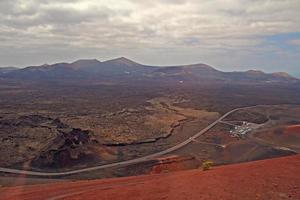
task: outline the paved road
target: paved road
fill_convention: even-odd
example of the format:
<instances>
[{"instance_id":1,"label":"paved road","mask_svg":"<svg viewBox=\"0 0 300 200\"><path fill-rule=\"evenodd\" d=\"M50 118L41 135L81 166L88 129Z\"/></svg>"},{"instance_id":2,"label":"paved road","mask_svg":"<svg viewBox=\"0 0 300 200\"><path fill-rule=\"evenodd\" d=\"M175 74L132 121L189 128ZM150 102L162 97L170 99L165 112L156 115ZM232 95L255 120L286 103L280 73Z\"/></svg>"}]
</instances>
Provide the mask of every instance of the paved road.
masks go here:
<instances>
[{"instance_id":1,"label":"paved road","mask_svg":"<svg viewBox=\"0 0 300 200\"><path fill-rule=\"evenodd\" d=\"M53 176L63 176L76 174L86 172L102 169L120 166L128 165L142 162L150 160L156 157L157 157L170 153L179 149L189 144L195 140L198 137L202 135L212 128L217 124L227 117L227 116L236 111L244 109L257 107L263 105L255 105L257 106L252 106L233 109L222 116L214 122L191 137L184 141L172 147L162 151L142 157L130 160L115 163L98 166L85 168L77 170L75 170L64 172L40 172L32 171L20 170L16 169L2 168L0 166L0 172L29 175L36 176L48 176L46 177Z\"/></svg>"}]
</instances>

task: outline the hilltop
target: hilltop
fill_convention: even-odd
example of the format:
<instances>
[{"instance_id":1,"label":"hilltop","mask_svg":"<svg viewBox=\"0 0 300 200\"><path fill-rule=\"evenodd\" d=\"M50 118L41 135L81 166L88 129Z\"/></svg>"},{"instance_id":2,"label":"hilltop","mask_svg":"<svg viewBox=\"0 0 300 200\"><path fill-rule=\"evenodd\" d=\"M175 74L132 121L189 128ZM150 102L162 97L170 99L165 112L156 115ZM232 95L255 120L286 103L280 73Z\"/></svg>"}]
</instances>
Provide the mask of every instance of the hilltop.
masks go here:
<instances>
[{"instance_id":1,"label":"hilltop","mask_svg":"<svg viewBox=\"0 0 300 200\"><path fill-rule=\"evenodd\" d=\"M129 199L127 200L140 199L150 200L159 199L170 199L211 200L218 199L233 200L242 199L246 200L261 199L270 199L274 200L291 199L300 199L300 180L296 175L300 173L300 155L295 156L285 157L281 158L217 167L207 171L195 170L177 172L173 173L114 179L87 181L68 182L52 184L6 188L0 189L0 199L49 199L84 199L86 200L99 198L104 199Z\"/></svg>"}]
</instances>

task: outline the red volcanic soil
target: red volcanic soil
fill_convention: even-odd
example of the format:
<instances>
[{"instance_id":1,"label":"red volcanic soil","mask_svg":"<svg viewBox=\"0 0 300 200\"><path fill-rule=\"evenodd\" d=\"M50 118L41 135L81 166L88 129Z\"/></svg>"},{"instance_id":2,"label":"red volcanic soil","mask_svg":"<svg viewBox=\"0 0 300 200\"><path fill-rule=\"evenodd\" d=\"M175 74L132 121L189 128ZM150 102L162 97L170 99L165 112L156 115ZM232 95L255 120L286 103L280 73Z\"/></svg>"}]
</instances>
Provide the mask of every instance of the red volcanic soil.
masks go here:
<instances>
[{"instance_id":1,"label":"red volcanic soil","mask_svg":"<svg viewBox=\"0 0 300 200\"><path fill-rule=\"evenodd\" d=\"M300 125L294 125L286 127L284 132L285 134L300 135Z\"/></svg>"},{"instance_id":2,"label":"red volcanic soil","mask_svg":"<svg viewBox=\"0 0 300 200\"><path fill-rule=\"evenodd\" d=\"M265 200L300 199L300 155L292 156L253 162L217 167L207 171L195 170L177 172L165 174L151 175L113 179L86 181L82 181L62 183L30 186L6 188L0 189L0 199L10 200L11 199L82 199L86 200L95 199L107 200L118 199L151 200L162 199L179 200L183 199L194 200L228 200L251 200L260 199Z\"/></svg>"},{"instance_id":3,"label":"red volcanic soil","mask_svg":"<svg viewBox=\"0 0 300 200\"><path fill-rule=\"evenodd\" d=\"M163 173L172 172L190 169L194 169L198 167L199 166L194 157L190 156L183 157L175 156L171 156L169 157L159 158L158 161L158 163L151 168L149 174L159 174Z\"/></svg>"}]
</instances>

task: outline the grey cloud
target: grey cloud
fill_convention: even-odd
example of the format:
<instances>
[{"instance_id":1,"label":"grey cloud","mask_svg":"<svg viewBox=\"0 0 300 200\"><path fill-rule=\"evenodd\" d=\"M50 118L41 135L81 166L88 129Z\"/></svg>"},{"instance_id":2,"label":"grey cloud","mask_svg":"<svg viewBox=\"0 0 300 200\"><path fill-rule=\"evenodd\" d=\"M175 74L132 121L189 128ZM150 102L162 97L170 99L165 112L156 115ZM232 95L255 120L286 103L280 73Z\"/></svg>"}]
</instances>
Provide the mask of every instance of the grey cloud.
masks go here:
<instances>
[{"instance_id":1,"label":"grey cloud","mask_svg":"<svg viewBox=\"0 0 300 200\"><path fill-rule=\"evenodd\" d=\"M15 5L15 2L14 1L4 0L2 1L0 1L0 13L5 14L10 14L12 12Z\"/></svg>"},{"instance_id":2,"label":"grey cloud","mask_svg":"<svg viewBox=\"0 0 300 200\"><path fill-rule=\"evenodd\" d=\"M48 8L43 11L40 15L39 19L44 23L55 24L68 24L70 25L75 24L79 24L83 22L88 22L92 20L96 17L99 19L105 19L109 17L109 10L103 9L104 10L90 11L78 11L74 9L66 8Z\"/></svg>"},{"instance_id":3,"label":"grey cloud","mask_svg":"<svg viewBox=\"0 0 300 200\"><path fill-rule=\"evenodd\" d=\"M14 14L9 16L5 16L0 19L1 23L6 25L9 27L11 26L15 28L21 27L19 28L34 26L60 24L68 25L79 24L83 22L88 22L94 20L106 20L110 17L111 13L112 13L110 9L104 7L90 10L79 11L73 8L57 7L45 7L43 8L32 8L29 15L29 10L22 10L25 12L19 12L18 14Z\"/></svg>"},{"instance_id":4,"label":"grey cloud","mask_svg":"<svg viewBox=\"0 0 300 200\"><path fill-rule=\"evenodd\" d=\"M186 0L158 0L146 1L134 0L130 0L130 2L135 3L135 4L144 6L157 5L163 4L166 5L177 5L184 4L190 1Z\"/></svg>"}]
</instances>

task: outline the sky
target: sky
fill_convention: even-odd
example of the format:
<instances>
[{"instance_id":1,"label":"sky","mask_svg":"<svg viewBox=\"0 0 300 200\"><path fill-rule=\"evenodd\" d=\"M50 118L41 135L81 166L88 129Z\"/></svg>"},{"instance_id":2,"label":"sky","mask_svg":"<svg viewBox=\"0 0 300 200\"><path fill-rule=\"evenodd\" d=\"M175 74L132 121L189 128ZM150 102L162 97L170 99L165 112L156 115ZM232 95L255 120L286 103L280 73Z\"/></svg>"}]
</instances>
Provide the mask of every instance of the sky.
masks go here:
<instances>
[{"instance_id":1,"label":"sky","mask_svg":"<svg viewBox=\"0 0 300 200\"><path fill-rule=\"evenodd\" d=\"M300 0L148 0L16 0L0 0L0 66L15 66L22 67L32 65L40 65L45 63L70 62L80 59L96 58L101 61L123 56L144 64L155 65L173 65L197 63L206 63L224 71L243 71L249 69L259 69L267 72L280 71L286 71L300 78Z\"/></svg>"}]
</instances>

